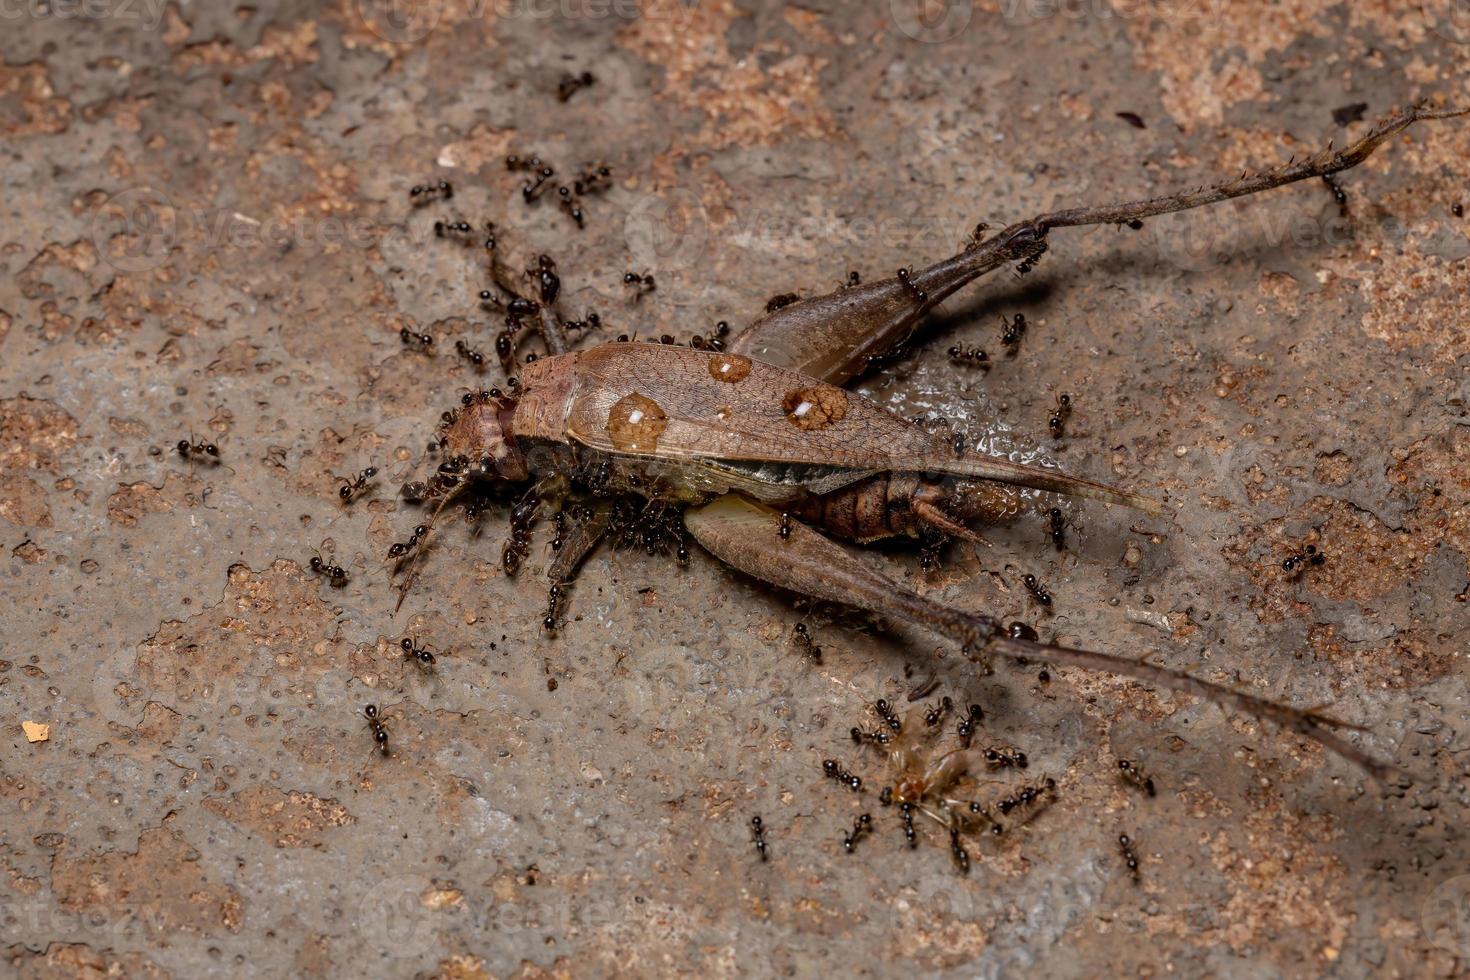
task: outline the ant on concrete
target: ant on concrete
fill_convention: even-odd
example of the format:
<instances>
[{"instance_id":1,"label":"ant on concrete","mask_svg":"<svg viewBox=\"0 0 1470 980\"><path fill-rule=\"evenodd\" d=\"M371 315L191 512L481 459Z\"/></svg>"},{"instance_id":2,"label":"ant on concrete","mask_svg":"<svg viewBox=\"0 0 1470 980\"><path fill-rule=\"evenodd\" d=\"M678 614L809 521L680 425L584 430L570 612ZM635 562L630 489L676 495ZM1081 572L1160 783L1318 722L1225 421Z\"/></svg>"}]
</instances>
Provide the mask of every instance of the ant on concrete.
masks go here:
<instances>
[{"instance_id":1,"label":"ant on concrete","mask_svg":"<svg viewBox=\"0 0 1470 980\"><path fill-rule=\"evenodd\" d=\"M563 75L557 86L557 95L558 101L565 103L578 91L594 84L596 80L595 76L589 71L584 71L579 74L567 73Z\"/></svg>"},{"instance_id":2,"label":"ant on concrete","mask_svg":"<svg viewBox=\"0 0 1470 980\"><path fill-rule=\"evenodd\" d=\"M1002 328L1001 343L1008 348L1013 348L1018 344L1028 325L1024 314L1018 312L1010 322L1001 316Z\"/></svg>"},{"instance_id":3,"label":"ant on concrete","mask_svg":"<svg viewBox=\"0 0 1470 980\"><path fill-rule=\"evenodd\" d=\"M193 441L181 439L176 445L176 450L181 457L191 462L203 457L209 462L218 464L220 457L220 452L216 444L199 441ZM196 439L191 433L190 439Z\"/></svg>"},{"instance_id":4,"label":"ant on concrete","mask_svg":"<svg viewBox=\"0 0 1470 980\"><path fill-rule=\"evenodd\" d=\"M335 588L340 588L346 585L348 581L348 573L341 566L334 564L330 559L324 558L319 552L309 560L309 566L312 572L328 579L330 585Z\"/></svg>"},{"instance_id":5,"label":"ant on concrete","mask_svg":"<svg viewBox=\"0 0 1470 980\"><path fill-rule=\"evenodd\" d=\"M374 704L367 704L363 710L363 715L367 722L367 726L372 732L374 740L380 752L385 757L389 755L389 734L381 719L378 707Z\"/></svg>"},{"instance_id":6,"label":"ant on concrete","mask_svg":"<svg viewBox=\"0 0 1470 980\"><path fill-rule=\"evenodd\" d=\"M339 498L345 504L350 503L358 497L368 486L370 480L378 473L375 466L367 466L358 475L343 482L338 491Z\"/></svg>"},{"instance_id":7,"label":"ant on concrete","mask_svg":"<svg viewBox=\"0 0 1470 980\"><path fill-rule=\"evenodd\" d=\"M1135 763L1128 759L1122 758L1118 760L1120 777L1126 782L1145 792L1150 797L1156 796L1156 789L1153 779Z\"/></svg>"},{"instance_id":8,"label":"ant on concrete","mask_svg":"<svg viewBox=\"0 0 1470 980\"><path fill-rule=\"evenodd\" d=\"M1052 438L1057 439L1063 437L1065 422L1070 416L1072 409L1071 395L1065 393L1057 395L1057 404L1048 421L1048 428Z\"/></svg>"},{"instance_id":9,"label":"ant on concrete","mask_svg":"<svg viewBox=\"0 0 1470 980\"><path fill-rule=\"evenodd\" d=\"M427 649L418 645L412 638L405 637L400 641L400 646L405 656L411 658L420 669L426 673L432 673L435 669L437 661L433 653Z\"/></svg>"},{"instance_id":10,"label":"ant on concrete","mask_svg":"<svg viewBox=\"0 0 1470 980\"><path fill-rule=\"evenodd\" d=\"M623 280L624 285L632 290L631 297L633 302L640 302L645 295L656 290L656 283L651 273L640 274L631 271L624 273Z\"/></svg>"},{"instance_id":11,"label":"ant on concrete","mask_svg":"<svg viewBox=\"0 0 1470 980\"><path fill-rule=\"evenodd\" d=\"M424 352L431 352L435 340L431 334L417 332L407 327L400 329L399 337L404 346Z\"/></svg>"},{"instance_id":12,"label":"ant on concrete","mask_svg":"<svg viewBox=\"0 0 1470 980\"><path fill-rule=\"evenodd\" d=\"M411 188L409 193L411 204L415 207L422 207L436 200L450 200L453 196L452 185L446 180L442 179L433 184L417 185Z\"/></svg>"},{"instance_id":13,"label":"ant on concrete","mask_svg":"<svg viewBox=\"0 0 1470 980\"><path fill-rule=\"evenodd\" d=\"M764 827L762 819L759 815L754 815L751 819L753 841L762 862L768 861L768 846L764 834Z\"/></svg>"},{"instance_id":14,"label":"ant on concrete","mask_svg":"<svg viewBox=\"0 0 1470 980\"><path fill-rule=\"evenodd\" d=\"M1035 575L1029 573L1022 577L1024 585L1036 601L1043 606L1051 607L1053 596L1040 582Z\"/></svg>"}]
</instances>

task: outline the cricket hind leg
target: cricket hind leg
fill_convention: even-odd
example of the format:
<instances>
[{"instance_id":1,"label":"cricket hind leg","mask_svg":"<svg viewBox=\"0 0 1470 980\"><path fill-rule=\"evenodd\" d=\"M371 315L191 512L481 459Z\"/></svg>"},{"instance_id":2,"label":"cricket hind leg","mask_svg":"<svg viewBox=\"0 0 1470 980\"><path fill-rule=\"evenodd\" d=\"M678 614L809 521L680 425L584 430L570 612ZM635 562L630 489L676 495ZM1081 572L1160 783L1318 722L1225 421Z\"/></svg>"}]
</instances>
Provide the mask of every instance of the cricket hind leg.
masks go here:
<instances>
[{"instance_id":1,"label":"cricket hind leg","mask_svg":"<svg viewBox=\"0 0 1470 980\"><path fill-rule=\"evenodd\" d=\"M1077 208L1048 213L1012 225L985 240L977 235L960 254L909 275L843 288L828 295L810 298L776 309L747 327L729 344L732 351L800 371L833 384L844 384L908 340L936 304L971 282L1004 265L1013 264L1021 271L1030 269L1046 250L1051 229L1096 224L1121 224L1171 212L1191 209L1350 169L1365 160L1379 147L1414 122L1470 114L1470 108L1434 109L1417 104L1388 116L1343 150L1326 149L1302 160L1172 195L1114 205Z\"/></svg>"},{"instance_id":2,"label":"cricket hind leg","mask_svg":"<svg viewBox=\"0 0 1470 980\"><path fill-rule=\"evenodd\" d=\"M607 501L597 501L592 504L577 504L561 512L569 516L570 522L563 532L556 548L556 556L547 573L548 583L548 612L542 625L549 631L556 630L559 610L569 588L576 578L581 565L607 533L612 520L612 504Z\"/></svg>"},{"instance_id":3,"label":"cricket hind leg","mask_svg":"<svg viewBox=\"0 0 1470 980\"><path fill-rule=\"evenodd\" d=\"M973 660L993 653L1020 660L1045 660L1055 665L1116 674L1202 698L1270 722L1314 740L1383 780L1396 771L1329 729L1348 727L1315 711L1303 711L1206 681L1176 670L1118 656L1009 638L994 617L960 611L929 600L872 568L824 536L798 522L786 520L784 538L782 515L770 508L729 493L709 503L684 511L684 523L693 537L715 557L750 576L795 593L863 609L934 630L959 642Z\"/></svg>"}]
</instances>

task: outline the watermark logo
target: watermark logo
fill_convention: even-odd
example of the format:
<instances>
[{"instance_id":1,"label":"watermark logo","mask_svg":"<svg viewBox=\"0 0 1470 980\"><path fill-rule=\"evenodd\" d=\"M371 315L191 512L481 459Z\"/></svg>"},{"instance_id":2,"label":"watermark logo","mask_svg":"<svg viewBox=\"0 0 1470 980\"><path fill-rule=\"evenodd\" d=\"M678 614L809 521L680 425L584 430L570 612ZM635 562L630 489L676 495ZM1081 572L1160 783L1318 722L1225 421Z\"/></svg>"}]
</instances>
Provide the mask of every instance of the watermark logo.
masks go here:
<instances>
[{"instance_id":1,"label":"watermark logo","mask_svg":"<svg viewBox=\"0 0 1470 980\"><path fill-rule=\"evenodd\" d=\"M1435 34L1453 43L1460 44L1470 43L1470 0L1449 0L1448 4L1434 5L1433 9L1428 5L1421 6L1430 30Z\"/></svg>"},{"instance_id":2,"label":"watermark logo","mask_svg":"<svg viewBox=\"0 0 1470 980\"><path fill-rule=\"evenodd\" d=\"M434 917L461 905L463 900L455 889L437 885L424 875L402 874L382 878L361 896L354 923L366 948L383 963L406 968L418 964L428 965L433 956L437 940Z\"/></svg>"},{"instance_id":3,"label":"watermark logo","mask_svg":"<svg viewBox=\"0 0 1470 980\"><path fill-rule=\"evenodd\" d=\"M367 29L383 40L393 44L408 45L423 39L437 27L442 16L442 0L356 0L358 16Z\"/></svg>"},{"instance_id":4,"label":"watermark logo","mask_svg":"<svg viewBox=\"0 0 1470 980\"><path fill-rule=\"evenodd\" d=\"M1421 910L1421 923L1430 942L1463 958L1470 958L1470 875L1460 875L1447 880L1434 889L1426 899Z\"/></svg>"},{"instance_id":5,"label":"watermark logo","mask_svg":"<svg viewBox=\"0 0 1470 980\"><path fill-rule=\"evenodd\" d=\"M187 243L204 249L267 250L280 254L298 248L368 248L378 242L386 230L368 219L352 216L274 215L261 220L229 209L208 211L178 206L165 194L148 186L121 191L96 206L90 220L89 236L102 261L123 272L138 274L152 270L166 263L173 252Z\"/></svg>"},{"instance_id":6,"label":"watermark logo","mask_svg":"<svg viewBox=\"0 0 1470 980\"><path fill-rule=\"evenodd\" d=\"M28 19L64 21L111 21L137 25L150 32L158 27L163 17L167 0L0 0L0 21Z\"/></svg>"},{"instance_id":7,"label":"watermark logo","mask_svg":"<svg viewBox=\"0 0 1470 980\"><path fill-rule=\"evenodd\" d=\"M123 191L107 199L93 211L89 235L102 260L123 272L140 273L155 269L165 261L178 241L179 229L179 212L167 196L153 188L141 187Z\"/></svg>"},{"instance_id":8,"label":"watermark logo","mask_svg":"<svg viewBox=\"0 0 1470 980\"><path fill-rule=\"evenodd\" d=\"M973 0L889 0L889 9L895 25L906 36L922 43L940 43L954 39L968 27L974 17Z\"/></svg>"},{"instance_id":9,"label":"watermark logo","mask_svg":"<svg viewBox=\"0 0 1470 980\"><path fill-rule=\"evenodd\" d=\"M629 211L624 223L624 236L634 263L638 271L683 269L693 266L704 257L710 236L708 216L699 196L680 188L672 188L656 194L644 195Z\"/></svg>"}]
</instances>

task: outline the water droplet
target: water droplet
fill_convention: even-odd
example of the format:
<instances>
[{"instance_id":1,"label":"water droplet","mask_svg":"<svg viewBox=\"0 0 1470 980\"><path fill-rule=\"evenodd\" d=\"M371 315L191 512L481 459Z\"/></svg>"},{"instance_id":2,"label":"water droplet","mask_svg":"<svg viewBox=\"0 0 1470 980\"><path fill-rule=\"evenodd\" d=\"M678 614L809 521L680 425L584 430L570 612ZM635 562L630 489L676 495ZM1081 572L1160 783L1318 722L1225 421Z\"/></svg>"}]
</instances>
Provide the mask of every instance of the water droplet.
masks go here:
<instances>
[{"instance_id":1,"label":"water droplet","mask_svg":"<svg viewBox=\"0 0 1470 980\"><path fill-rule=\"evenodd\" d=\"M656 450L658 438L668 426L668 417L660 406L650 398L635 392L618 400L610 409L607 424L607 432L616 451L650 453Z\"/></svg>"},{"instance_id":2,"label":"water droplet","mask_svg":"<svg viewBox=\"0 0 1470 980\"><path fill-rule=\"evenodd\" d=\"M738 354L722 353L711 357L708 364L709 373L717 380L728 383L737 383L743 380L749 375L752 365L751 360Z\"/></svg>"},{"instance_id":3,"label":"water droplet","mask_svg":"<svg viewBox=\"0 0 1470 980\"><path fill-rule=\"evenodd\" d=\"M830 386L814 386L789 391L784 398L783 407L789 421L803 430L812 431L821 429L844 418L848 407L848 398L845 392L838 388Z\"/></svg>"}]
</instances>

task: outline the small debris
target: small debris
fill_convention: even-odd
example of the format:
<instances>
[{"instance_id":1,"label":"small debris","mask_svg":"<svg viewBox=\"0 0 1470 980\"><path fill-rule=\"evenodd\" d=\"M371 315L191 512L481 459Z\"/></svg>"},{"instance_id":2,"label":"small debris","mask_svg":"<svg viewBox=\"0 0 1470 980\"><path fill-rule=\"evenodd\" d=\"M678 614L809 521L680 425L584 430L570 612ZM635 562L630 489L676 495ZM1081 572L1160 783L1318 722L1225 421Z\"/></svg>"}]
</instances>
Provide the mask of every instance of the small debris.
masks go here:
<instances>
[{"instance_id":1,"label":"small debris","mask_svg":"<svg viewBox=\"0 0 1470 980\"><path fill-rule=\"evenodd\" d=\"M1146 124L1142 117L1136 113L1129 111L1118 111L1116 116L1138 129L1146 129Z\"/></svg>"},{"instance_id":2,"label":"small debris","mask_svg":"<svg viewBox=\"0 0 1470 980\"><path fill-rule=\"evenodd\" d=\"M1128 607L1125 611L1125 617L1128 622L1152 626L1168 633L1173 633L1173 628L1166 614L1158 612Z\"/></svg>"},{"instance_id":3,"label":"small debris","mask_svg":"<svg viewBox=\"0 0 1470 980\"><path fill-rule=\"evenodd\" d=\"M29 743L37 743L49 740L49 734L50 728L49 724L38 723L30 721L22 721L22 727L25 735Z\"/></svg>"}]
</instances>

